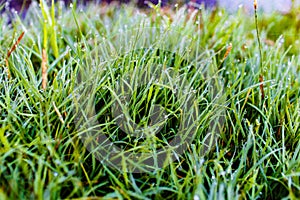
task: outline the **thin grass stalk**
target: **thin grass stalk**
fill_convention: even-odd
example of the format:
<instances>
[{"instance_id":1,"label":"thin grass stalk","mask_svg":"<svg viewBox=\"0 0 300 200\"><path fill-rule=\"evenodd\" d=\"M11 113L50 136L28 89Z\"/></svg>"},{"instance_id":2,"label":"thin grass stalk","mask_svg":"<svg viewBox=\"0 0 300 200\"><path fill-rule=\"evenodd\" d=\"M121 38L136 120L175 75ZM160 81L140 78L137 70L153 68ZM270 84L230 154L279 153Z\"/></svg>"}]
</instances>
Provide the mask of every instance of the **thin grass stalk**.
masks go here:
<instances>
[{"instance_id":1,"label":"thin grass stalk","mask_svg":"<svg viewBox=\"0 0 300 200\"><path fill-rule=\"evenodd\" d=\"M264 91L264 87L263 83L264 79L263 72L263 66L262 62L263 58L262 53L261 40L259 35L258 24L257 7L257 0L254 0L254 6L255 18L255 22L257 38L258 43L259 47L260 63L260 70L259 81L261 84L260 83L260 88L262 100L264 100L265 95Z\"/></svg>"},{"instance_id":2,"label":"thin grass stalk","mask_svg":"<svg viewBox=\"0 0 300 200\"><path fill-rule=\"evenodd\" d=\"M47 86L47 59L48 41L48 31L47 29L48 19L45 6L44 5L44 1L42 0L40 0L40 5L44 21L43 22L43 41L42 58L41 68L42 72L42 89L45 90Z\"/></svg>"},{"instance_id":3,"label":"thin grass stalk","mask_svg":"<svg viewBox=\"0 0 300 200\"><path fill-rule=\"evenodd\" d=\"M26 32L22 32L20 36L19 36L17 40L13 45L9 51L8 50L7 55L5 61L7 69L7 75L9 79L11 78L11 74L10 72L8 60L13 51L15 51L16 48L18 44L19 44L23 37L25 33Z\"/></svg>"},{"instance_id":4,"label":"thin grass stalk","mask_svg":"<svg viewBox=\"0 0 300 200\"><path fill-rule=\"evenodd\" d=\"M51 29L52 34L51 37L51 44L55 58L58 58L59 56L59 52L57 42L57 36L55 28L56 25L55 20L55 5L54 0L52 0L51 13L51 22L52 20Z\"/></svg>"}]
</instances>

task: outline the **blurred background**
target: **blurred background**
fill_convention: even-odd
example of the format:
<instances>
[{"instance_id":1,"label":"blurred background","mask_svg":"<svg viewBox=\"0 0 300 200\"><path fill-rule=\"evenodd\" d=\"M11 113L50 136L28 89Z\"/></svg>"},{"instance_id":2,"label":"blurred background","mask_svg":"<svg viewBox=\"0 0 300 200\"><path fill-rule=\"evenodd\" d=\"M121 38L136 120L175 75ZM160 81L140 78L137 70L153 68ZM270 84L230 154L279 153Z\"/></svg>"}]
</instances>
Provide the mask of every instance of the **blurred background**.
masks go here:
<instances>
[{"instance_id":1,"label":"blurred background","mask_svg":"<svg viewBox=\"0 0 300 200\"><path fill-rule=\"evenodd\" d=\"M198 8L202 3L208 8L213 8L217 6L222 7L226 9L230 12L236 12L241 6L247 11L251 12L253 5L253 0L176 0L178 1L172 0L160 0L161 5L162 6L171 6L177 4L181 5L186 4L191 7ZM259 8L265 12L269 12L278 11L283 13L287 13L294 6L300 6L300 0L258 0ZM150 2L154 4L158 4L159 0L99 0L78 0L76 1L82 4L85 4L89 2L104 3L110 3L114 2L121 3L130 3L135 4L139 7L147 7ZM26 11L30 4L33 0L0 0L1 5L6 9L12 9L19 12L23 10ZM66 5L68 5L75 0L59 0ZM49 3L52 0L48 0Z\"/></svg>"}]
</instances>

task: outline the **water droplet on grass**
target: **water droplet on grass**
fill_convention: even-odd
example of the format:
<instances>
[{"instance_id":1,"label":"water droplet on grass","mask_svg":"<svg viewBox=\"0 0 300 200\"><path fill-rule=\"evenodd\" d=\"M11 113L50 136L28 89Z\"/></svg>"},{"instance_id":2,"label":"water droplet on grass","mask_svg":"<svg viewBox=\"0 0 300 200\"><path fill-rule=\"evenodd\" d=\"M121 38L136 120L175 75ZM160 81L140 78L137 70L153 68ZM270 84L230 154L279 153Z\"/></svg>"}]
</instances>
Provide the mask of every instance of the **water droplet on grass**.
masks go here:
<instances>
[{"instance_id":1,"label":"water droplet on grass","mask_svg":"<svg viewBox=\"0 0 300 200\"><path fill-rule=\"evenodd\" d=\"M198 195L195 195L193 199L194 200L200 200L200 199Z\"/></svg>"}]
</instances>

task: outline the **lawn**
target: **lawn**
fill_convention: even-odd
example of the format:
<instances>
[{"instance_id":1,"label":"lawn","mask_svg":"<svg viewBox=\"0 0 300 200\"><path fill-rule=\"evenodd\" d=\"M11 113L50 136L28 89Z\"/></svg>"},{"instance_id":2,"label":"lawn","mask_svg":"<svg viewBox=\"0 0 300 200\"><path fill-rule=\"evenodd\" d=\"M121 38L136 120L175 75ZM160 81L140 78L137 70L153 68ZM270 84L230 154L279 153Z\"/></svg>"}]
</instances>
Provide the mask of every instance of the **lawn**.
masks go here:
<instances>
[{"instance_id":1,"label":"lawn","mask_svg":"<svg viewBox=\"0 0 300 200\"><path fill-rule=\"evenodd\" d=\"M229 13L220 8L195 10L177 5L165 8L156 6L146 9L138 9L132 5L99 5L89 4L84 7L75 4L65 7L58 3L32 5L23 19L16 14L3 13L0 22L0 199L181 199L300 199L300 49L300 27L299 8L294 8L287 14L257 12L257 22L254 15L245 13L242 9L235 13Z\"/></svg>"}]
</instances>

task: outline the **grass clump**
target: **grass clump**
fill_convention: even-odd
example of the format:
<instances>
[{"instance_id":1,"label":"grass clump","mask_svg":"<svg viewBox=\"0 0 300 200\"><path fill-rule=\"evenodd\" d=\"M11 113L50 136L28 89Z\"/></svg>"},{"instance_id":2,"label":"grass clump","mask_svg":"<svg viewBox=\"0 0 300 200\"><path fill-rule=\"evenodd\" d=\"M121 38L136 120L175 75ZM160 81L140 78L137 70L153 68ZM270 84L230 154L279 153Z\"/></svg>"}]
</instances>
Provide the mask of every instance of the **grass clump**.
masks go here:
<instances>
[{"instance_id":1,"label":"grass clump","mask_svg":"<svg viewBox=\"0 0 300 200\"><path fill-rule=\"evenodd\" d=\"M1 19L0 40L1 44L0 97L0 199L32 198L36 199L85 198L102 197L106 199L254 199L300 198L300 166L299 97L300 93L299 74L300 57L293 46L287 48L284 33L294 32L297 21L285 30L281 37L270 38L272 27L278 27L286 16L274 15L260 18L265 23L260 27L262 44L261 52L264 59L261 65L256 37L255 22L242 12L230 15L224 10L212 10L190 11L184 7L162 11L158 6L145 11L129 6L107 6L89 5L84 8L63 8L53 2L51 7L32 5L25 19L16 18L10 25L5 13ZM162 165L145 166L130 156L132 152L148 155L148 150L158 154L178 133L182 133L182 137L192 137L182 154L176 154L170 165L171 156L167 154ZM97 142L100 131L119 148L125 150L116 156L124 158L120 163L106 163L97 156L99 146L86 147L86 141L81 139L88 135ZM219 136L209 153L202 154L204 142L208 132ZM154 105L161 105L164 109L158 113L167 115L156 122L152 114L158 108ZM23 31L25 35L5 62L6 55ZM147 133L148 127L158 123L159 132L153 137ZM262 69L264 74L264 99L261 98L259 76ZM184 120L194 122L180 132ZM118 122L118 109L126 115ZM141 169L142 173L129 173L132 168ZM127 134L132 130L140 130L140 135ZM224 120L216 120L220 109ZM217 125L218 129L210 129L212 124ZM193 99L192 104L187 104L189 97ZM121 172L111 165L119 165ZM296 38L289 44L297 44ZM7 66L11 76L7 77Z\"/></svg>"}]
</instances>

